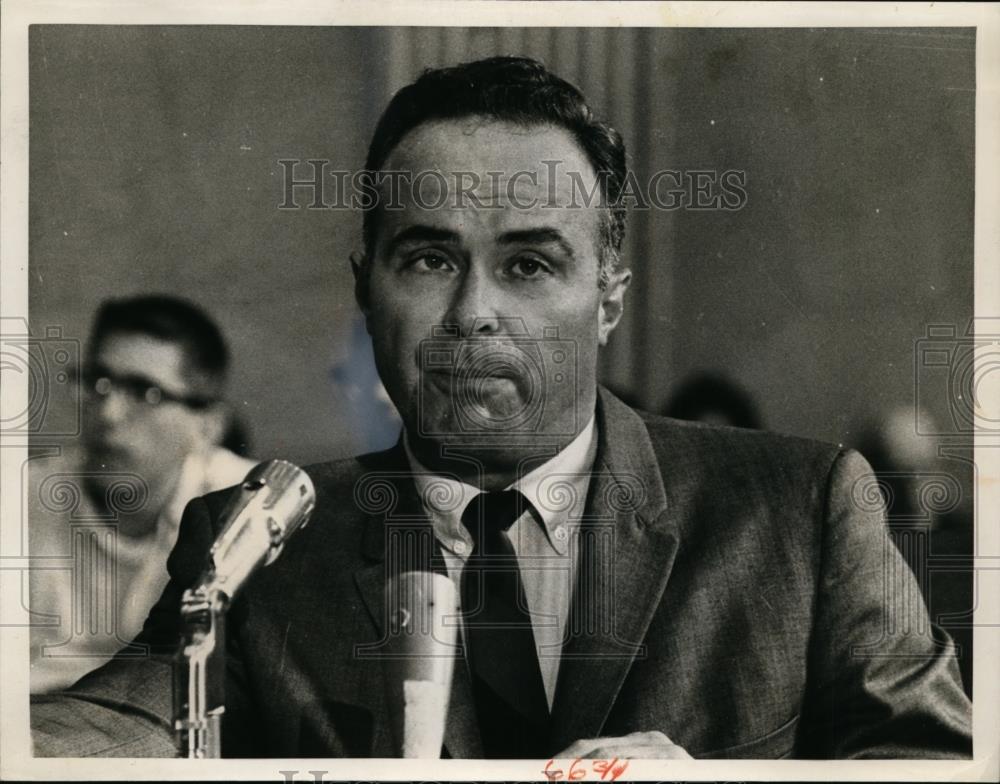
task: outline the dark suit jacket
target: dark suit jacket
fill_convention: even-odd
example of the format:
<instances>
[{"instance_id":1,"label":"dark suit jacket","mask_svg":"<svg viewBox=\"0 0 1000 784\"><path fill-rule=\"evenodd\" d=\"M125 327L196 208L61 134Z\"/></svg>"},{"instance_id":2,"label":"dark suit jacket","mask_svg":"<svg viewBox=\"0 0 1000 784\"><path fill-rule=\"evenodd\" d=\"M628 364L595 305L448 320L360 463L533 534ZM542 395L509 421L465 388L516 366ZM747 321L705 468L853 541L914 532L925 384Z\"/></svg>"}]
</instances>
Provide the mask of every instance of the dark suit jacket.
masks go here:
<instances>
[{"instance_id":1,"label":"dark suit jacket","mask_svg":"<svg viewBox=\"0 0 1000 784\"><path fill-rule=\"evenodd\" d=\"M698 758L954 757L971 755L971 707L962 690L950 641L931 627L915 582L887 535L876 487L864 458L833 446L760 432L696 425L640 414L602 390L598 406L598 453L589 491L580 582L571 613L552 715L551 754L582 738L658 729ZM308 468L318 493L312 522L289 542L280 558L250 582L230 610L227 697L223 742L225 756L390 756L392 751L381 660L370 655L383 635L387 534L394 526L429 531L400 447L394 450ZM119 659L83 679L66 695L38 699L33 710L37 753L54 755L109 754L128 756L170 754L170 662L177 637L177 609L182 588L196 579L215 534L225 492L191 502L168 566L173 578L138 641L150 646L150 659ZM445 748L453 758L482 755L465 667L457 666ZM72 736L61 730L83 724L90 731Z\"/></svg>"}]
</instances>

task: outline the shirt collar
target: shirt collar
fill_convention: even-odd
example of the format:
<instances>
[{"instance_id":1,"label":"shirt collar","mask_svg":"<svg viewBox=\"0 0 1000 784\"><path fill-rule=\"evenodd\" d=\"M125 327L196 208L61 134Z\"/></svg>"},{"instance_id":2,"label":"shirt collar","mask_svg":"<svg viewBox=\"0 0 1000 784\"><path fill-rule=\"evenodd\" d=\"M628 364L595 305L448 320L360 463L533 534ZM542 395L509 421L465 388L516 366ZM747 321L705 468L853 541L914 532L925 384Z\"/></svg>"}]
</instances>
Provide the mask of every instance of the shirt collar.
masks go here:
<instances>
[{"instance_id":1,"label":"shirt collar","mask_svg":"<svg viewBox=\"0 0 1000 784\"><path fill-rule=\"evenodd\" d=\"M177 529L185 507L190 500L202 494L207 464L207 455L198 450L187 455L182 464L175 489L160 515L160 525L166 528Z\"/></svg>"},{"instance_id":2,"label":"shirt collar","mask_svg":"<svg viewBox=\"0 0 1000 784\"><path fill-rule=\"evenodd\" d=\"M569 537L557 535L556 531L562 524L576 522L582 513L596 452L595 419L593 414L587 424L569 444L547 461L526 474L504 489L517 489L528 499L541 518L547 538L555 549L565 554ZM473 542L461 522L461 515L469 503L481 490L452 476L433 473L423 466L412 452L405 430L402 442L413 473L414 483L439 540L447 546L456 539L464 541L469 549Z\"/></svg>"}]
</instances>

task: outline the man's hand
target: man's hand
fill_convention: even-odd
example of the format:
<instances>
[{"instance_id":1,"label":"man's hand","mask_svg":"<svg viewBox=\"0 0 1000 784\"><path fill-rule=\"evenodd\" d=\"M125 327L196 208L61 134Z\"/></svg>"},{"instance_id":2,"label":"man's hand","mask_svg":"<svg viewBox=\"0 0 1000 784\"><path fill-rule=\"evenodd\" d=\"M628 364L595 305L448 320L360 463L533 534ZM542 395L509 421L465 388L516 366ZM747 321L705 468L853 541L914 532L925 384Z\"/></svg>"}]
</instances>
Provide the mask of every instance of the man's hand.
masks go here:
<instances>
[{"instance_id":1,"label":"man's hand","mask_svg":"<svg viewBox=\"0 0 1000 784\"><path fill-rule=\"evenodd\" d=\"M660 759L693 759L682 747L673 743L664 733L657 731L634 732L624 736L587 739L578 740L553 758L558 759L592 758L601 759L610 759L614 758L625 759L635 758Z\"/></svg>"}]
</instances>

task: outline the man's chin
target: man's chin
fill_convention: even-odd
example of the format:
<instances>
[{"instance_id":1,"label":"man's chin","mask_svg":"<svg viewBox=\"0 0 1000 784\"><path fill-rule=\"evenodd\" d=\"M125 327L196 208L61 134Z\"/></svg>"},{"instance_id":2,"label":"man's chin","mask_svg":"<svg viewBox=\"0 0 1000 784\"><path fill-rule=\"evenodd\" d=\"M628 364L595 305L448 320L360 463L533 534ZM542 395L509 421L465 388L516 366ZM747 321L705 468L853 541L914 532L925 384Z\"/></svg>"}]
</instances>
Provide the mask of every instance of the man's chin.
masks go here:
<instances>
[{"instance_id":1,"label":"man's chin","mask_svg":"<svg viewBox=\"0 0 1000 784\"><path fill-rule=\"evenodd\" d=\"M461 457L485 464L508 464L516 467L526 458L538 454L552 454L564 445L565 438L546 432L535 423L520 427L511 427L511 417L497 416L496 412L482 408L473 416L465 416L460 420L450 416L433 422L423 422L419 431L407 430L412 445L420 445L418 451L431 460Z\"/></svg>"},{"instance_id":2,"label":"man's chin","mask_svg":"<svg viewBox=\"0 0 1000 784\"><path fill-rule=\"evenodd\" d=\"M517 464L526 457L552 452L553 447L561 448L576 435L575 418L566 406L555 406L558 401L550 400L548 407L540 396L532 395L514 380L505 378L487 378L475 387L460 384L452 376L428 374L406 418L406 430L411 443L431 461L448 455L462 455L477 461L510 461Z\"/></svg>"},{"instance_id":3,"label":"man's chin","mask_svg":"<svg viewBox=\"0 0 1000 784\"><path fill-rule=\"evenodd\" d=\"M427 406L419 418L418 435L433 440L472 443L494 440L522 439L532 434L538 423L524 416L525 410L523 405L509 396L498 396L474 402L465 401L460 405Z\"/></svg>"},{"instance_id":4,"label":"man's chin","mask_svg":"<svg viewBox=\"0 0 1000 784\"><path fill-rule=\"evenodd\" d=\"M86 478L87 484L97 493L102 494L112 488L120 487L124 483L132 485L145 484L151 480L151 469L143 466L130 451L120 448L109 448L98 450L91 450L85 459Z\"/></svg>"},{"instance_id":5,"label":"man's chin","mask_svg":"<svg viewBox=\"0 0 1000 784\"><path fill-rule=\"evenodd\" d=\"M99 479L102 474L110 474L131 473L133 462L123 450L107 449L105 450L92 450L86 460L86 468L89 474L93 475L94 480Z\"/></svg>"}]
</instances>

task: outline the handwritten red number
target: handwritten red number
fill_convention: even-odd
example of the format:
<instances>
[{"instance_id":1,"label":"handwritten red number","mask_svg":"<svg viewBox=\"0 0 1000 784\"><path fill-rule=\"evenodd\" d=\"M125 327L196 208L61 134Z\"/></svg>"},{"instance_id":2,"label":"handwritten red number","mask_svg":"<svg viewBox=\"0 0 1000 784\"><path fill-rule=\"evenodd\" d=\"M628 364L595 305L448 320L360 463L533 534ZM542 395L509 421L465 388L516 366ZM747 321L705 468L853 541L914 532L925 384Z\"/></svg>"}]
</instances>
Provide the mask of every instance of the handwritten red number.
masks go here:
<instances>
[{"instance_id":1,"label":"handwritten red number","mask_svg":"<svg viewBox=\"0 0 1000 784\"><path fill-rule=\"evenodd\" d=\"M550 759L542 772L549 782L559 781L564 778L568 781L579 781L591 773L598 775L601 781L615 782L627 769L629 762L618 758L591 761L591 769L588 771L582 758L575 758L567 771L557 768L553 768L554 759Z\"/></svg>"}]
</instances>

